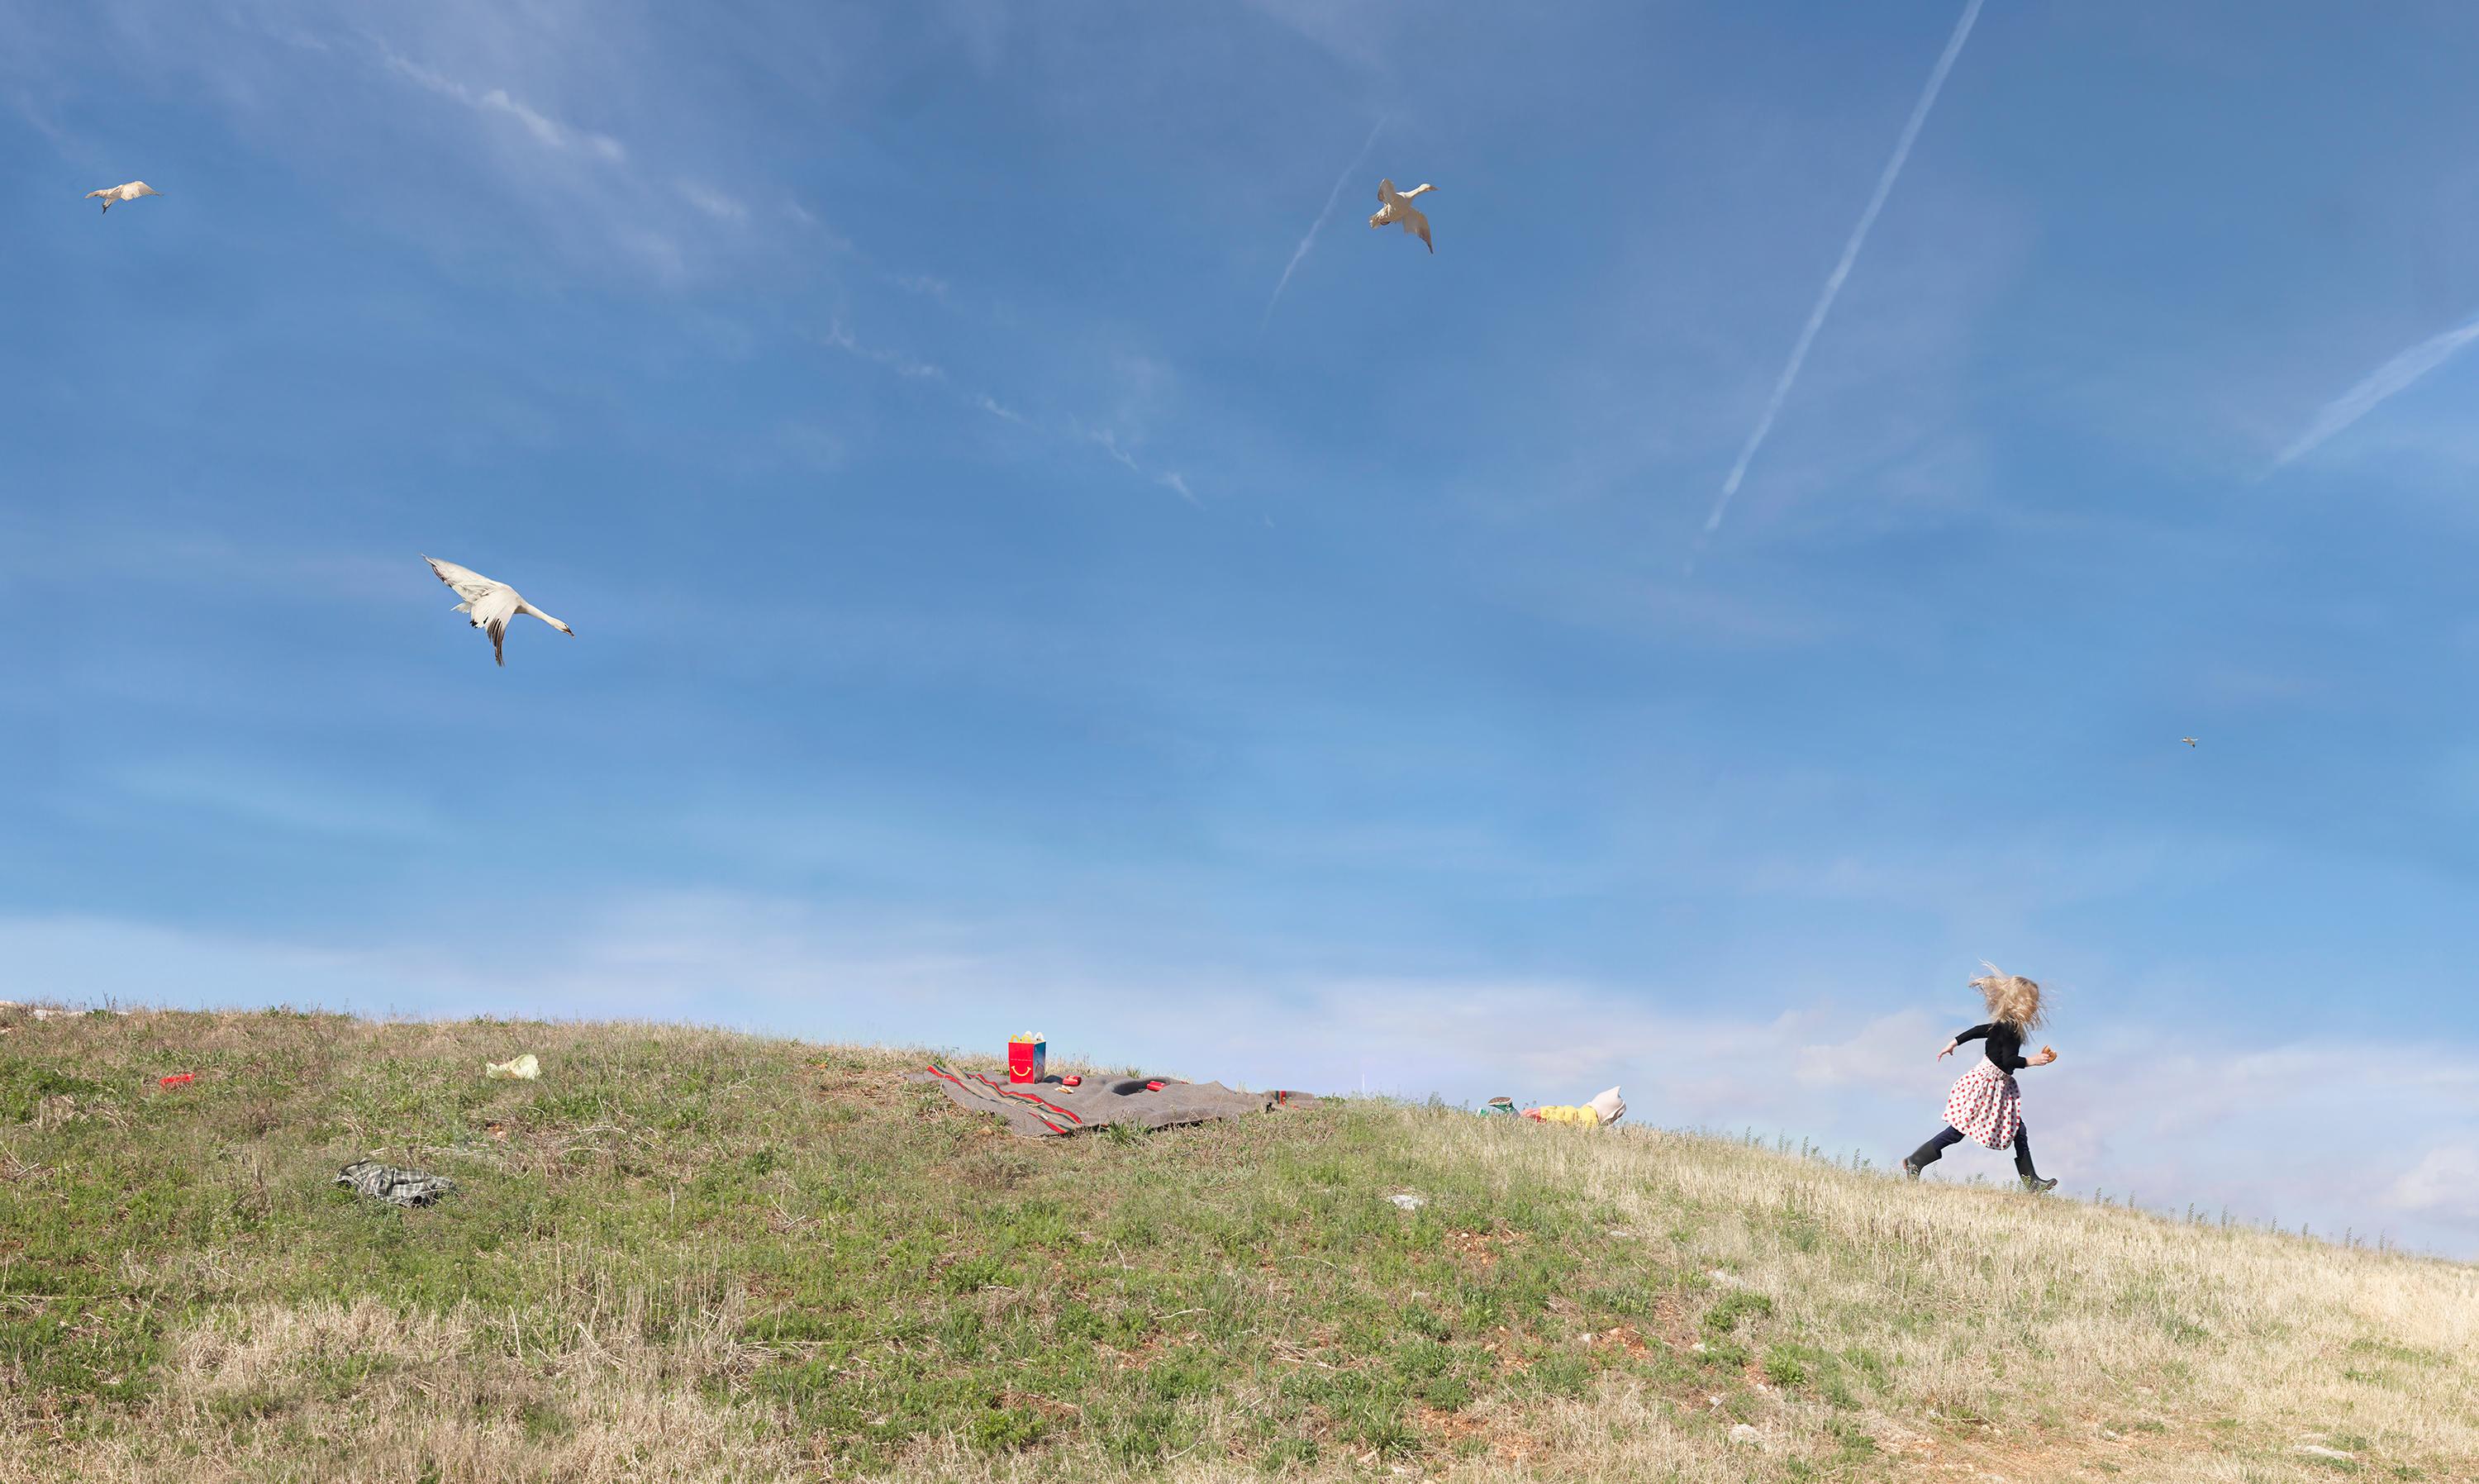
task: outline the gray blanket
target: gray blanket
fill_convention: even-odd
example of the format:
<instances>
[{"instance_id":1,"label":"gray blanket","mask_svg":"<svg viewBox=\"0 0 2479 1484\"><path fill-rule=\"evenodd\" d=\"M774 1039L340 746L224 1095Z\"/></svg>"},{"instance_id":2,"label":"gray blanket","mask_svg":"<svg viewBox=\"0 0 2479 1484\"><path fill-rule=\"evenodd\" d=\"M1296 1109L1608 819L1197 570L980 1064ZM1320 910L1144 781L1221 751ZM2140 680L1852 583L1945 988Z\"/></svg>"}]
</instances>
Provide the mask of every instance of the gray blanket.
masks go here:
<instances>
[{"instance_id":1,"label":"gray blanket","mask_svg":"<svg viewBox=\"0 0 2479 1484\"><path fill-rule=\"evenodd\" d=\"M1016 1136L1032 1138L1063 1137L1119 1124L1151 1129L1221 1120L1316 1102L1310 1094L1287 1091L1248 1092L1214 1083L1198 1084L1166 1081L1159 1090L1148 1089L1143 1079L1092 1078L1071 1090L1053 1081L1016 1086L984 1075L933 1063L907 1080L934 1084L960 1107L1000 1115Z\"/></svg>"}]
</instances>

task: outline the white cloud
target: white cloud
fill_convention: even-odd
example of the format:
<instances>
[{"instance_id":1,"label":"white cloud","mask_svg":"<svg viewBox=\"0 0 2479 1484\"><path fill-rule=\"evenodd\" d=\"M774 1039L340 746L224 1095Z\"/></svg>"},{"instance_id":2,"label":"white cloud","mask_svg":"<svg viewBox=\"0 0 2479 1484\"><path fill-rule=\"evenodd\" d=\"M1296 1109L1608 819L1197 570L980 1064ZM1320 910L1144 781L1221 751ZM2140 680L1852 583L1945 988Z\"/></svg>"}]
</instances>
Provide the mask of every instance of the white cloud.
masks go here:
<instances>
[{"instance_id":1,"label":"white cloud","mask_svg":"<svg viewBox=\"0 0 2479 1484\"><path fill-rule=\"evenodd\" d=\"M2298 459L2359 421L2390 398L2410 388L2448 361L2479 336L2479 318L2475 318L2425 340L2392 357L2317 413L2315 418L2276 458L2276 468Z\"/></svg>"},{"instance_id":2,"label":"white cloud","mask_svg":"<svg viewBox=\"0 0 2479 1484\"><path fill-rule=\"evenodd\" d=\"M624 162L628 154L620 141L601 134L562 124L510 95L504 89L496 88L479 92L464 84L388 50L383 55L388 67L431 91L453 100L478 112L500 115L516 120L531 138L547 149L561 152L580 152L614 164Z\"/></svg>"},{"instance_id":3,"label":"white cloud","mask_svg":"<svg viewBox=\"0 0 2479 1484\"><path fill-rule=\"evenodd\" d=\"M1358 171L1388 120L1382 115L1372 126L1362 147L1338 177L1323 207L1296 245L1268 299L1261 319L1261 332L1269 321L1273 310L1301 262L1308 256L1317 236L1335 211L1342 191L1354 173Z\"/></svg>"},{"instance_id":4,"label":"white cloud","mask_svg":"<svg viewBox=\"0 0 2479 1484\"><path fill-rule=\"evenodd\" d=\"M1829 274L1756 424L1728 475L1703 528L1708 533L1718 529L1754 457L1767 439L1822 326L1831 309L1901 172L1932 106L1981 9L1982 0L1966 0L1965 8L1937 61L1872 195Z\"/></svg>"},{"instance_id":5,"label":"white cloud","mask_svg":"<svg viewBox=\"0 0 2479 1484\"><path fill-rule=\"evenodd\" d=\"M749 210L745 203L713 188L695 181L682 180L676 183L683 197L701 211L720 220L742 222L749 217Z\"/></svg>"},{"instance_id":6,"label":"white cloud","mask_svg":"<svg viewBox=\"0 0 2479 1484\"><path fill-rule=\"evenodd\" d=\"M940 366L915 359L902 352L863 345L842 320L832 320L823 342L856 358L880 365L907 379L945 381L948 373Z\"/></svg>"},{"instance_id":7,"label":"white cloud","mask_svg":"<svg viewBox=\"0 0 2479 1484\"><path fill-rule=\"evenodd\" d=\"M2393 1183L2389 1193L2391 1206L2404 1213L2445 1217L2479 1229L2479 1144L2466 1143L2435 1147Z\"/></svg>"},{"instance_id":8,"label":"white cloud","mask_svg":"<svg viewBox=\"0 0 2479 1484\"><path fill-rule=\"evenodd\" d=\"M1114 428L1072 425L1062 433L1046 427L984 392L956 390L946 370L898 351L863 343L841 319L835 319L820 338L821 342L853 357L883 367L901 377L948 385L962 405L1013 424L1039 429L1094 447L1126 470L1195 505L1201 504L1183 472L1154 469L1144 462ZM1145 389L1167 375L1167 370L1144 357L1121 357L1121 371Z\"/></svg>"}]
</instances>

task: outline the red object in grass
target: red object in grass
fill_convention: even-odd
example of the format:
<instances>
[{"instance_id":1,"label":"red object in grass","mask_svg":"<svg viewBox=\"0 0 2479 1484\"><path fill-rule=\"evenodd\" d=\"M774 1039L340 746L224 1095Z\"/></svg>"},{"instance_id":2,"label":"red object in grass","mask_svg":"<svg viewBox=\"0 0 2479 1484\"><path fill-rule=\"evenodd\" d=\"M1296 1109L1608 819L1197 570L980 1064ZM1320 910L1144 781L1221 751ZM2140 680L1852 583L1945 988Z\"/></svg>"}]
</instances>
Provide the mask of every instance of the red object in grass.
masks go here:
<instances>
[{"instance_id":1,"label":"red object in grass","mask_svg":"<svg viewBox=\"0 0 2479 1484\"><path fill-rule=\"evenodd\" d=\"M1146 1090L1159 1091L1164 1088L1165 1083L1159 1080L1152 1080L1145 1084Z\"/></svg>"},{"instance_id":2,"label":"red object in grass","mask_svg":"<svg viewBox=\"0 0 2479 1484\"><path fill-rule=\"evenodd\" d=\"M186 1073L167 1075L160 1079L160 1087L166 1088L187 1085L192 1082L194 1074Z\"/></svg>"}]
</instances>

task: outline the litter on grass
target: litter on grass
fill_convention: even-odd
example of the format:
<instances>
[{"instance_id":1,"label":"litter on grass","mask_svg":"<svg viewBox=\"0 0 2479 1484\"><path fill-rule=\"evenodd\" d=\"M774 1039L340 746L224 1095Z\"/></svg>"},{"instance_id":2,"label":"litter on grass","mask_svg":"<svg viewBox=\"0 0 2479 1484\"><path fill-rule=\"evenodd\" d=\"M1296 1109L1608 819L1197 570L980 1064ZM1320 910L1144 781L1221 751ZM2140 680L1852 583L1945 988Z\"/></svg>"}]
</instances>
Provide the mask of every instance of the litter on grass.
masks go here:
<instances>
[{"instance_id":1,"label":"litter on grass","mask_svg":"<svg viewBox=\"0 0 2479 1484\"><path fill-rule=\"evenodd\" d=\"M350 1188L362 1195L399 1207L428 1206L440 1195L454 1190L454 1183L448 1179L367 1159L345 1165L334 1183Z\"/></svg>"},{"instance_id":2,"label":"litter on grass","mask_svg":"<svg viewBox=\"0 0 2479 1484\"><path fill-rule=\"evenodd\" d=\"M194 1080L194 1073L183 1073L167 1075L161 1078L159 1084L162 1088L168 1088L189 1085Z\"/></svg>"},{"instance_id":3,"label":"litter on grass","mask_svg":"<svg viewBox=\"0 0 2479 1484\"><path fill-rule=\"evenodd\" d=\"M1426 1204L1425 1198L1413 1193L1396 1193L1389 1197L1391 1202L1406 1212L1418 1211Z\"/></svg>"},{"instance_id":4,"label":"litter on grass","mask_svg":"<svg viewBox=\"0 0 2479 1484\"><path fill-rule=\"evenodd\" d=\"M536 1057L528 1052L507 1062L486 1064L486 1078L504 1080L537 1080L540 1074L540 1066Z\"/></svg>"},{"instance_id":5,"label":"litter on grass","mask_svg":"<svg viewBox=\"0 0 2479 1484\"><path fill-rule=\"evenodd\" d=\"M999 1081L981 1073L955 1070L933 1062L907 1081L935 1085L950 1100L968 1110L998 1114L1015 1136L1030 1138L1062 1137L1116 1125L1154 1129L1224 1120L1314 1103L1312 1095L1293 1091L1248 1092L1215 1083L1196 1084L1156 1079L1130 1078L1088 1084L1067 1099L1058 1079L1024 1086Z\"/></svg>"}]
</instances>

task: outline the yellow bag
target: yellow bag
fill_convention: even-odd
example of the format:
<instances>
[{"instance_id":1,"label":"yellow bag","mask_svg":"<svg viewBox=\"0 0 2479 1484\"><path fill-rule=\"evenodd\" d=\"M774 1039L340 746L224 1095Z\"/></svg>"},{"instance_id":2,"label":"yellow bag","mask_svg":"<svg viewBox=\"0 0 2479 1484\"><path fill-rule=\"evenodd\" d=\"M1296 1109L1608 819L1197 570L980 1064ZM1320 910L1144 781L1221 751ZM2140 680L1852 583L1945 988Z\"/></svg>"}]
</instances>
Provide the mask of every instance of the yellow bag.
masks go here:
<instances>
[{"instance_id":1,"label":"yellow bag","mask_svg":"<svg viewBox=\"0 0 2479 1484\"><path fill-rule=\"evenodd\" d=\"M1601 1121L1598 1112L1588 1106L1552 1106L1526 1110L1526 1115L1543 1122L1598 1129Z\"/></svg>"}]
</instances>

